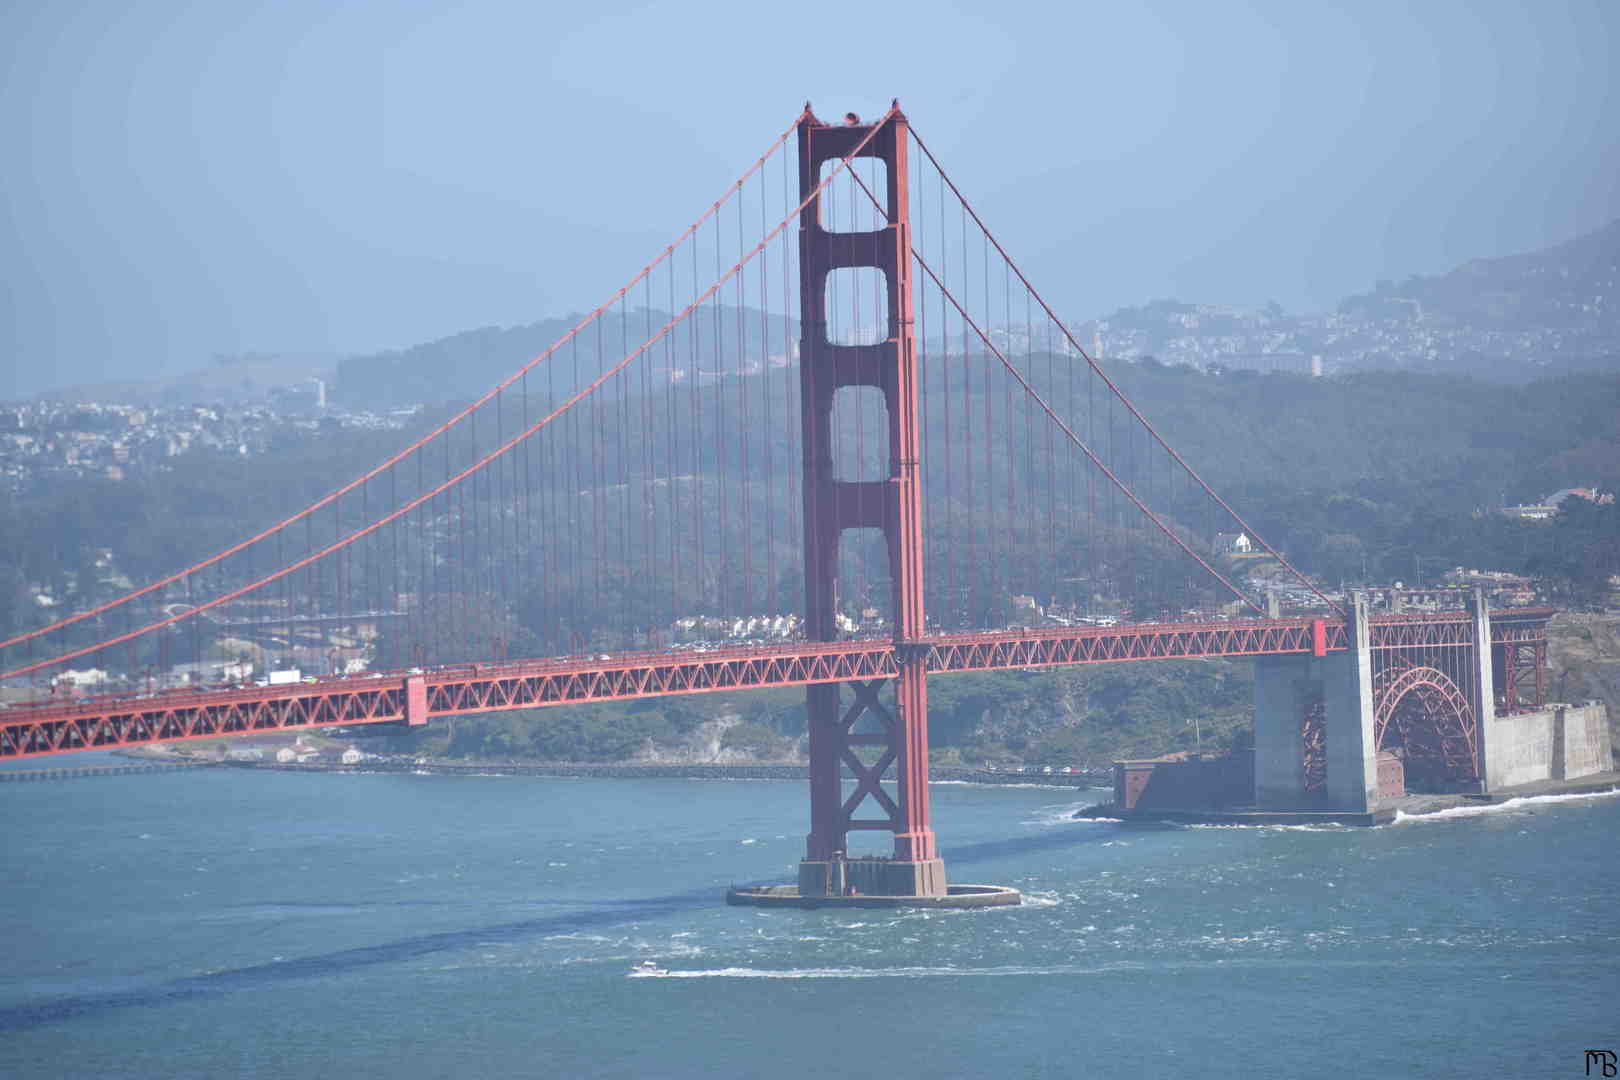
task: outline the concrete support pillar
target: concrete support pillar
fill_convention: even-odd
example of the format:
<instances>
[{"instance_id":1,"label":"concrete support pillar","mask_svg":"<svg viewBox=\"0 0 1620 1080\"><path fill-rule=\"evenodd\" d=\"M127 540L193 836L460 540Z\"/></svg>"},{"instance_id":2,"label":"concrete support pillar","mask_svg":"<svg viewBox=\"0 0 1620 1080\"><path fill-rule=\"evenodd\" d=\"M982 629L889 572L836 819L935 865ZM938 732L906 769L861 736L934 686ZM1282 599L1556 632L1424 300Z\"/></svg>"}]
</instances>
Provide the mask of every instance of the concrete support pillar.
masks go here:
<instances>
[{"instance_id":1,"label":"concrete support pillar","mask_svg":"<svg viewBox=\"0 0 1620 1080\"><path fill-rule=\"evenodd\" d=\"M1255 674L1255 802L1260 808L1279 809L1319 808L1361 813L1373 809L1378 798L1372 705L1370 640L1365 596L1357 596L1352 614L1349 650L1322 656L1274 656L1257 658ZM1318 700L1322 704L1327 764L1325 797L1309 797L1304 790L1304 768L1301 726L1307 709Z\"/></svg>"},{"instance_id":2,"label":"concrete support pillar","mask_svg":"<svg viewBox=\"0 0 1620 1080\"><path fill-rule=\"evenodd\" d=\"M1476 713L1477 731L1475 768L1480 779L1480 792L1489 793L1488 760L1490 752L1488 733L1493 725L1495 700L1492 641L1488 603L1482 587L1475 586L1469 597L1468 607L1472 620L1472 636L1474 644L1471 669L1469 675L1470 686L1463 688L1473 702Z\"/></svg>"},{"instance_id":3,"label":"concrete support pillar","mask_svg":"<svg viewBox=\"0 0 1620 1080\"><path fill-rule=\"evenodd\" d=\"M1553 716L1551 728L1551 746L1549 775L1550 779L1563 780L1568 776L1567 734L1567 716L1568 706L1556 704L1553 708Z\"/></svg>"},{"instance_id":4,"label":"concrete support pillar","mask_svg":"<svg viewBox=\"0 0 1620 1080\"><path fill-rule=\"evenodd\" d=\"M1310 658L1299 656L1262 656L1255 659L1254 704L1255 802L1258 807L1271 809L1296 808L1303 804L1301 719L1308 701L1316 690L1310 675Z\"/></svg>"},{"instance_id":5,"label":"concrete support pillar","mask_svg":"<svg viewBox=\"0 0 1620 1080\"><path fill-rule=\"evenodd\" d=\"M1373 808L1378 799L1369 620L1365 594L1357 593L1353 601L1349 650L1322 659L1327 753L1327 797L1333 808L1364 812Z\"/></svg>"}]
</instances>

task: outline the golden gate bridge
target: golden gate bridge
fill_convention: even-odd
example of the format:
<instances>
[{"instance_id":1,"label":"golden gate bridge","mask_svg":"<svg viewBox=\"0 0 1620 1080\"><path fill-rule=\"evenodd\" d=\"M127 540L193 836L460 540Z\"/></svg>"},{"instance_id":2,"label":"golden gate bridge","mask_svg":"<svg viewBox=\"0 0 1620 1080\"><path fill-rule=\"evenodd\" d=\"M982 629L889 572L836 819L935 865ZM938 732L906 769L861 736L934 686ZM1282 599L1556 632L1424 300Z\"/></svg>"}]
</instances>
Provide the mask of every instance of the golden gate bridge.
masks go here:
<instances>
[{"instance_id":1,"label":"golden gate bridge","mask_svg":"<svg viewBox=\"0 0 1620 1080\"><path fill-rule=\"evenodd\" d=\"M1173 658L1270 657L1297 663L1283 707L1296 798L1351 798L1372 769L1368 752L1334 751L1339 675L1321 665L1348 656L1365 676L1354 706L1375 715L1372 754L1398 742L1462 785L1483 784L1482 716L1542 704L1548 610L1372 616L1322 591L1223 500L1078 343L974 209L896 104L875 121L821 122L808 107L678 239L551 347L375 467L236 544L122 595L0 642L0 681L44 683L78 667L134 673L231 651L289 663L327 657L331 675L308 682L53 697L0 711L0 759L233 735L367 724L419 725L458 714L668 695L804 685L808 704L811 822L801 887L821 884L856 830L893 834L882 885L891 895L940 896L947 890L928 808L927 676L952 672ZM1221 536L1245 534L1277 569L1315 598L1315 611L1283 617L1260 602L1221 551ZM666 628L690 618L794 625L788 639L677 648ZM344 675L343 656L362 657L363 674Z\"/></svg>"}]
</instances>

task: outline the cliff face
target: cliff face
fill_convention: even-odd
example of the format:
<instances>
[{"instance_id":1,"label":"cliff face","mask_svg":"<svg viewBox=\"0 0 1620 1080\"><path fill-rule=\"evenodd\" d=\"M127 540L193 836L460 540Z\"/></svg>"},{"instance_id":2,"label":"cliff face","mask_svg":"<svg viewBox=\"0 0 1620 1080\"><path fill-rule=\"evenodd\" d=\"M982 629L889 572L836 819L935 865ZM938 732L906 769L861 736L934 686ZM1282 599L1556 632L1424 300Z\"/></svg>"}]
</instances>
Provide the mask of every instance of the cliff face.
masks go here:
<instances>
[{"instance_id":1,"label":"cliff face","mask_svg":"<svg viewBox=\"0 0 1620 1080\"><path fill-rule=\"evenodd\" d=\"M1614 746L1620 749L1620 616L1562 613L1549 625L1549 700L1578 703L1594 699L1606 703Z\"/></svg>"},{"instance_id":2,"label":"cliff face","mask_svg":"<svg viewBox=\"0 0 1620 1080\"><path fill-rule=\"evenodd\" d=\"M806 760L803 740L778 736L756 725L750 725L740 714L728 713L701 722L691 730L678 735L647 739L631 760L637 764L664 765L725 765L771 763L801 763Z\"/></svg>"}]
</instances>

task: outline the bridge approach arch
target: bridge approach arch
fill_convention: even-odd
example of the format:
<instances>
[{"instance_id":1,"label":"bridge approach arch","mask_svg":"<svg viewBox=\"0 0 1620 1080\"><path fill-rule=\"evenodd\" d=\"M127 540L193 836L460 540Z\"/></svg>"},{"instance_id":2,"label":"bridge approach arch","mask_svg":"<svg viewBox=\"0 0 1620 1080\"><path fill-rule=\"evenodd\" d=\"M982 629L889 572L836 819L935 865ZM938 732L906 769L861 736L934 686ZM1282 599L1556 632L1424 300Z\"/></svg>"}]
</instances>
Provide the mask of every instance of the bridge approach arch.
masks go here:
<instances>
[{"instance_id":1,"label":"bridge approach arch","mask_svg":"<svg viewBox=\"0 0 1620 1080\"><path fill-rule=\"evenodd\" d=\"M1374 740L1377 753L1392 753L1401 758L1408 790L1443 791L1477 788L1479 778L1479 727L1477 713L1464 690L1443 671L1435 667L1414 664L1385 669L1374 681Z\"/></svg>"}]
</instances>

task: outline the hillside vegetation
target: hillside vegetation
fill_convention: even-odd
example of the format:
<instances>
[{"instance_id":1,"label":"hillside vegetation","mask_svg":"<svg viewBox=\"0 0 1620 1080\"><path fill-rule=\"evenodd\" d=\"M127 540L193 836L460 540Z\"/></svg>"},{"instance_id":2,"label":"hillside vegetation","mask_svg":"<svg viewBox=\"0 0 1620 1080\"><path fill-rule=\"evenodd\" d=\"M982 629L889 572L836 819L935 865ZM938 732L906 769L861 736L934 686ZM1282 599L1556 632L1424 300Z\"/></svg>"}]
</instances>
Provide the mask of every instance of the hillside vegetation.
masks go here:
<instances>
[{"instance_id":1,"label":"hillside vegetation","mask_svg":"<svg viewBox=\"0 0 1620 1080\"><path fill-rule=\"evenodd\" d=\"M1239 661L1177 661L937 676L929 679L930 746L935 763L1067 765L1092 771L1104 769L1114 758L1152 756L1170 750L1226 748L1247 740L1252 698L1252 666ZM377 743L392 752L480 760L727 762L741 760L804 761L805 710L802 690L780 690L738 695L699 695L588 706L561 706L457 719L406 734L381 736Z\"/></svg>"},{"instance_id":2,"label":"hillside vegetation","mask_svg":"<svg viewBox=\"0 0 1620 1080\"><path fill-rule=\"evenodd\" d=\"M1620 756L1620 616L1567 612L1554 619L1549 628L1548 684L1547 693L1550 700L1576 704L1591 700L1602 700L1607 706L1613 747Z\"/></svg>"}]
</instances>

